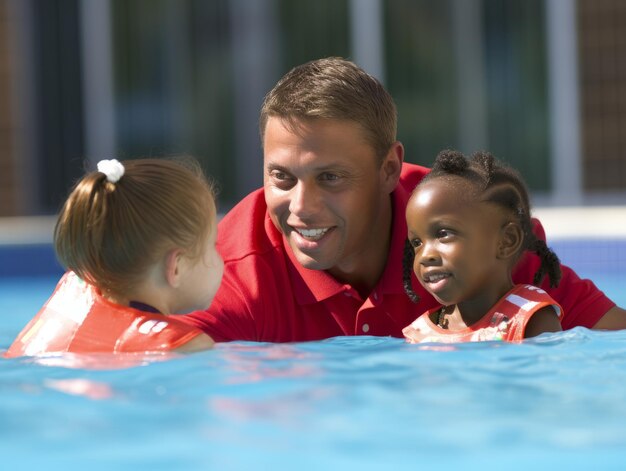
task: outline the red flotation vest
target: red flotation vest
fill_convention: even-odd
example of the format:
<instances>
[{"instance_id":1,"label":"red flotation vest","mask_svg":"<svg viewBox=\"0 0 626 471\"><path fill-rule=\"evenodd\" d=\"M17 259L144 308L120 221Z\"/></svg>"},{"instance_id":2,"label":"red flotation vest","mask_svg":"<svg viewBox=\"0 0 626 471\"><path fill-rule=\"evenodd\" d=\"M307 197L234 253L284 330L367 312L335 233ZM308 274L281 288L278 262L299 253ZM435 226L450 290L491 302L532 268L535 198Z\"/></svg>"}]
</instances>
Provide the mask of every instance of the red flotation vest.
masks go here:
<instances>
[{"instance_id":1,"label":"red flotation vest","mask_svg":"<svg viewBox=\"0 0 626 471\"><path fill-rule=\"evenodd\" d=\"M85 282L72 272L67 272L58 283L54 292L38 313L25 327L11 345L4 356L8 358L23 356L34 356L63 352L84 353L161 352L176 349L202 333L199 329L187 324L173 316L146 312L112 303L104 298L95 287Z\"/></svg>"},{"instance_id":2,"label":"red flotation vest","mask_svg":"<svg viewBox=\"0 0 626 471\"><path fill-rule=\"evenodd\" d=\"M561 321L563 314L561 306L555 301L543 290L534 286L521 284L516 286L497 302L486 315L474 324L462 330L454 331L443 329L431 321L430 314L440 308L432 309L418 317L412 324L404 328L403 333L409 343L430 342L452 343L463 342L500 340L510 342L519 342L523 340L526 326L531 317L539 310L547 306L551 306Z\"/></svg>"}]
</instances>

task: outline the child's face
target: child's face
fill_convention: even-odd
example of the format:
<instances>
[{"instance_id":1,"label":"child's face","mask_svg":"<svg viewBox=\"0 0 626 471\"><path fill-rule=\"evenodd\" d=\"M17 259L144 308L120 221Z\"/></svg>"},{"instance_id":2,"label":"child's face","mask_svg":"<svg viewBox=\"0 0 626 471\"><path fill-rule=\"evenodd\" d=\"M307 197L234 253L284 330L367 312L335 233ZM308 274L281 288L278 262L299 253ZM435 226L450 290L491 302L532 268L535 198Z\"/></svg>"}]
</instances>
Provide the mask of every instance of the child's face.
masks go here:
<instances>
[{"instance_id":1,"label":"child's face","mask_svg":"<svg viewBox=\"0 0 626 471\"><path fill-rule=\"evenodd\" d=\"M215 223L212 230L206 240L202 254L197 259L193 259L187 269L185 275L185 279L181 285L183 290L180 297L182 298L181 306L176 312L184 313L208 308L221 282L224 266L223 261L215 247L217 229Z\"/></svg>"},{"instance_id":2,"label":"child's face","mask_svg":"<svg viewBox=\"0 0 626 471\"><path fill-rule=\"evenodd\" d=\"M505 222L503 211L494 205L478 201L475 197L472 185L459 177L434 179L419 186L409 200L406 211L409 240L414 248L415 256L413 268L417 278L424 288L433 295L438 302L444 305L458 304L462 301L475 301L481 304L485 302L488 308L498 300L505 285L510 283L507 263L497 258L497 252L501 230Z\"/></svg>"}]
</instances>

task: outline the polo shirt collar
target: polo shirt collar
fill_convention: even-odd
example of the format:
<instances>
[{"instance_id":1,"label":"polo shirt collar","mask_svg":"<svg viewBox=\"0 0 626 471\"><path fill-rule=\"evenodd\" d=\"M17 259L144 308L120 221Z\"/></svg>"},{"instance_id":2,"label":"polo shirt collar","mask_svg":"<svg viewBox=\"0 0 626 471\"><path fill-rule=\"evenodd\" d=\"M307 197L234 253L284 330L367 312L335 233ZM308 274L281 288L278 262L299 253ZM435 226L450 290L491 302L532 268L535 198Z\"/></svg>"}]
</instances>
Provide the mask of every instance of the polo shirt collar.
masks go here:
<instances>
[{"instance_id":1,"label":"polo shirt collar","mask_svg":"<svg viewBox=\"0 0 626 471\"><path fill-rule=\"evenodd\" d=\"M383 296L386 294L404 294L402 267L402 263L404 252L405 242L407 238L407 226L405 214L407 203L411 193L402 186L398 185L392 194L393 221L392 222L392 234L389 254L387 263L384 272L376 288Z\"/></svg>"},{"instance_id":2,"label":"polo shirt collar","mask_svg":"<svg viewBox=\"0 0 626 471\"><path fill-rule=\"evenodd\" d=\"M391 241L387 264L379 282L374 289L379 295L403 293L402 276L402 259L407 230L405 215L406 204L410 194L399 184L392 194L392 232ZM345 291L350 286L340 282L325 271L307 269L298 262L285 237L282 237L283 249L289 258L288 268L296 300L300 305L320 302Z\"/></svg>"},{"instance_id":3,"label":"polo shirt collar","mask_svg":"<svg viewBox=\"0 0 626 471\"><path fill-rule=\"evenodd\" d=\"M307 304L311 304L322 301L344 291L346 285L339 282L325 271L308 269L302 266L297 260L284 235L283 237L283 249L287 254L290 262L288 265L289 273L295 293L295 298L300 305Z\"/></svg>"}]
</instances>

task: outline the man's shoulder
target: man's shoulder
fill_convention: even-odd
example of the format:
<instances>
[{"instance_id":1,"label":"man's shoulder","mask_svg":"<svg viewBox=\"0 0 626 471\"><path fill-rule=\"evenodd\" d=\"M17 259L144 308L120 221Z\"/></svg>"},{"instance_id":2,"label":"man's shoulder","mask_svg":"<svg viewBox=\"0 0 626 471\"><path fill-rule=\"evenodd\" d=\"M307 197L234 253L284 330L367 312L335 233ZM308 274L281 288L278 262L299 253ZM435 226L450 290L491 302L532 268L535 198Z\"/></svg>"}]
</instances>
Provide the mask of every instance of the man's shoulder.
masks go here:
<instances>
[{"instance_id":1,"label":"man's shoulder","mask_svg":"<svg viewBox=\"0 0 626 471\"><path fill-rule=\"evenodd\" d=\"M429 168L407 162L403 162L399 184L401 186L408 191L412 192L416 185L423 179L426 174L430 172Z\"/></svg>"},{"instance_id":2,"label":"man's shoulder","mask_svg":"<svg viewBox=\"0 0 626 471\"><path fill-rule=\"evenodd\" d=\"M282 247L282 237L269 218L262 188L252 192L235 205L221 220L218 227L217 247L225 262L242 259L252 255L268 255Z\"/></svg>"}]
</instances>

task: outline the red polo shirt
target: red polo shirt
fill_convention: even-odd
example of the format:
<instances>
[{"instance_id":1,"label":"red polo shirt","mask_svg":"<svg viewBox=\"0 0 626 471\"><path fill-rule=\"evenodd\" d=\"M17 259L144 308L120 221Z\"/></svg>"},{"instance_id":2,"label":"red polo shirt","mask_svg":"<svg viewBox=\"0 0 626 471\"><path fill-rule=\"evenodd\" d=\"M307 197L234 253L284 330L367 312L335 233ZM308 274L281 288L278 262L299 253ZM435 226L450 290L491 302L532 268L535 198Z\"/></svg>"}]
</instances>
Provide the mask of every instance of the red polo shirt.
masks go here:
<instances>
[{"instance_id":1,"label":"red polo shirt","mask_svg":"<svg viewBox=\"0 0 626 471\"><path fill-rule=\"evenodd\" d=\"M185 315L186 320L203 330L216 341L242 340L276 342L309 341L344 335L369 335L402 337L402 330L421 314L438 305L414 278L414 287L421 300L418 304L412 303L404 292L402 282L402 258L406 233L405 208L412 190L430 169L405 162L398 186L392 194L393 214L392 238L386 267L380 280L367 298L363 299L353 287L338 281L324 271L309 270L299 265L288 245L269 217L262 189L256 190L245 198L224 217L219 226L217 247L225 262L223 281L209 309ZM592 327L614 304L588 280L582 280L570 269L563 266L563 277L558 289L549 289L545 280L543 287L564 309L563 329L579 326ZM531 283L540 261L536 255L528 254L519 264L514 274L514 283ZM544 238L543 228L538 224L535 231Z\"/></svg>"}]
</instances>

